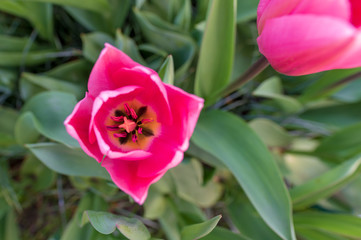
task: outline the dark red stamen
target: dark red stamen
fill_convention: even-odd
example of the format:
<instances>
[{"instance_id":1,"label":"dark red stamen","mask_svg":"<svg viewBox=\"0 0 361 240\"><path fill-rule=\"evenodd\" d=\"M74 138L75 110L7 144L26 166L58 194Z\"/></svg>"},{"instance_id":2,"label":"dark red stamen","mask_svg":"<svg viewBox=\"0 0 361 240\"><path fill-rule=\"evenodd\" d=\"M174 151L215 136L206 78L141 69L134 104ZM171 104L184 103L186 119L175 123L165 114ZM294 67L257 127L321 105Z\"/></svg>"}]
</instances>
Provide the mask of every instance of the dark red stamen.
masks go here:
<instances>
[{"instance_id":1,"label":"dark red stamen","mask_svg":"<svg viewBox=\"0 0 361 240\"><path fill-rule=\"evenodd\" d=\"M114 133L113 136L118 138L122 138L127 137L127 133L125 132L122 132L118 133Z\"/></svg>"},{"instance_id":2,"label":"dark red stamen","mask_svg":"<svg viewBox=\"0 0 361 240\"><path fill-rule=\"evenodd\" d=\"M131 139L133 142L137 142L140 134L141 135L146 137L155 136L152 130L144 126L140 127L143 124L151 123L154 119L138 119L147 112L147 106L140 107L137 111L132 108L126 103L124 105L124 113L120 110L115 110L114 115L109 117L114 121L114 125L106 126L107 130L112 131L118 131L114 133L113 132L113 136L119 139L119 144L125 144Z\"/></svg>"},{"instance_id":3,"label":"dark red stamen","mask_svg":"<svg viewBox=\"0 0 361 240\"><path fill-rule=\"evenodd\" d=\"M136 120L138 117L136 113L133 108L130 108L131 116L134 117L132 118Z\"/></svg>"},{"instance_id":4,"label":"dark red stamen","mask_svg":"<svg viewBox=\"0 0 361 240\"><path fill-rule=\"evenodd\" d=\"M118 122L122 122L124 118L124 116L111 116L111 119L114 121Z\"/></svg>"},{"instance_id":5,"label":"dark red stamen","mask_svg":"<svg viewBox=\"0 0 361 240\"><path fill-rule=\"evenodd\" d=\"M132 137L132 141L135 142L137 141L138 137L136 134L133 134Z\"/></svg>"},{"instance_id":6,"label":"dark red stamen","mask_svg":"<svg viewBox=\"0 0 361 240\"><path fill-rule=\"evenodd\" d=\"M114 131L119 130L119 126L117 125L114 125L110 126L106 126L107 130L112 131Z\"/></svg>"},{"instance_id":7,"label":"dark red stamen","mask_svg":"<svg viewBox=\"0 0 361 240\"><path fill-rule=\"evenodd\" d=\"M125 111L128 116L132 115L131 114L129 106L126 102L124 105L124 107Z\"/></svg>"}]
</instances>

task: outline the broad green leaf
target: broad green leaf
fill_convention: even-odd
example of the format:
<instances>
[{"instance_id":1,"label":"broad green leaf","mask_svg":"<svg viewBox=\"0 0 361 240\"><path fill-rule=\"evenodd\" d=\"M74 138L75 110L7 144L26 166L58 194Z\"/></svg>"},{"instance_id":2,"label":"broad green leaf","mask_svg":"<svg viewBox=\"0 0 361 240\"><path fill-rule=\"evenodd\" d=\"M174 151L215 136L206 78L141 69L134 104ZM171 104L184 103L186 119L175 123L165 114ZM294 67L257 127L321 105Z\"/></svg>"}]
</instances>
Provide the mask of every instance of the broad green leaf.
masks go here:
<instances>
[{"instance_id":1,"label":"broad green leaf","mask_svg":"<svg viewBox=\"0 0 361 240\"><path fill-rule=\"evenodd\" d=\"M270 120L261 118L258 118L253 120L249 123L250 127L254 130L266 145L272 147L284 147L289 146L292 142L293 138L287 133L287 131L280 126Z\"/></svg>"},{"instance_id":2,"label":"broad green leaf","mask_svg":"<svg viewBox=\"0 0 361 240\"><path fill-rule=\"evenodd\" d=\"M342 162L346 159L352 157L361 152L361 138L360 134L361 128L361 123L360 123L344 128L321 141L320 145L315 149L314 154L320 157L334 162Z\"/></svg>"},{"instance_id":3,"label":"broad green leaf","mask_svg":"<svg viewBox=\"0 0 361 240\"><path fill-rule=\"evenodd\" d=\"M83 53L84 57L93 62L95 62L97 59L101 51L104 47L104 44L107 43L114 45L114 39L109 35L104 33L98 32L91 32L93 33L85 34L81 36L83 44Z\"/></svg>"},{"instance_id":4,"label":"broad green leaf","mask_svg":"<svg viewBox=\"0 0 361 240\"><path fill-rule=\"evenodd\" d=\"M17 37L6 35L4 35L0 34L0 40L1 44L0 47L0 51L9 52L23 51L28 43L29 39L30 38L24 37ZM42 48L38 45L34 43L29 47L29 50L35 50L40 49Z\"/></svg>"},{"instance_id":5,"label":"broad green leaf","mask_svg":"<svg viewBox=\"0 0 361 240\"><path fill-rule=\"evenodd\" d=\"M2 238L4 240L20 240L20 229L19 229L16 217L14 210L10 209L6 215L4 224L5 230L4 234Z\"/></svg>"},{"instance_id":6,"label":"broad green leaf","mask_svg":"<svg viewBox=\"0 0 361 240\"><path fill-rule=\"evenodd\" d=\"M305 90L300 98L299 98L301 102L308 102L327 97L336 91L339 90L339 87L334 89L331 91L327 88L329 87L333 84L343 79L360 71L361 69L361 68L353 68L355 69L350 69L334 70L328 71L320 78L312 84L311 83L310 87Z\"/></svg>"},{"instance_id":7,"label":"broad green leaf","mask_svg":"<svg viewBox=\"0 0 361 240\"><path fill-rule=\"evenodd\" d=\"M109 11L110 9L109 2L108 4L107 0L87 0L86 4L80 1L66 0L28 0L26 1L33 2L40 2L57 4L61 5L70 6L81 8L98 12L100 12L100 13Z\"/></svg>"},{"instance_id":8,"label":"broad green leaf","mask_svg":"<svg viewBox=\"0 0 361 240\"><path fill-rule=\"evenodd\" d=\"M96 31L103 32L109 34L113 34L117 28L121 28L126 18L129 13L129 9L131 5L131 0L108 0L104 1L108 9L110 6L110 10L104 11L91 11L84 8L73 7L69 5L64 7L69 14L86 28L92 31Z\"/></svg>"},{"instance_id":9,"label":"broad green leaf","mask_svg":"<svg viewBox=\"0 0 361 240\"><path fill-rule=\"evenodd\" d=\"M87 61L83 59L78 59L80 60L74 60L57 66L49 71L44 73L44 75L54 78L63 79L70 82L87 82L89 76L91 71L92 65L92 64Z\"/></svg>"},{"instance_id":10,"label":"broad green leaf","mask_svg":"<svg viewBox=\"0 0 361 240\"><path fill-rule=\"evenodd\" d=\"M293 202L293 207L296 209L302 209L307 207L315 203L320 199L325 198L329 196L344 186L352 180L359 174L361 167L361 157L357 157L355 158L343 163L318 177L315 178L301 185L297 186L290 190L290 192Z\"/></svg>"},{"instance_id":11,"label":"broad green leaf","mask_svg":"<svg viewBox=\"0 0 361 240\"><path fill-rule=\"evenodd\" d=\"M16 121L15 129L14 134L15 132L15 138L18 144L22 144L33 143L37 141L40 135L35 126L33 119L34 119L34 115L30 112L26 112L20 116Z\"/></svg>"},{"instance_id":12,"label":"broad green leaf","mask_svg":"<svg viewBox=\"0 0 361 240\"><path fill-rule=\"evenodd\" d=\"M43 163L49 168L56 172L67 175L73 176L96 177L106 179L110 179L109 175L105 169L94 159L88 156L80 149L72 149L65 146L61 144L51 143L39 143L37 144L28 144L27 146L32 153Z\"/></svg>"},{"instance_id":13,"label":"broad green leaf","mask_svg":"<svg viewBox=\"0 0 361 240\"><path fill-rule=\"evenodd\" d=\"M230 113L218 111L209 111L201 115L192 138L193 142L213 155L223 162L233 174L264 221L283 239L295 239L292 221L291 207L290 198L276 164L272 156L265 145L249 127L246 123L236 116Z\"/></svg>"},{"instance_id":14,"label":"broad green leaf","mask_svg":"<svg viewBox=\"0 0 361 240\"><path fill-rule=\"evenodd\" d=\"M245 22L254 19L256 19L257 15L257 10L258 2L260 1L254 0L237 0L237 23Z\"/></svg>"},{"instance_id":15,"label":"broad green leaf","mask_svg":"<svg viewBox=\"0 0 361 240\"><path fill-rule=\"evenodd\" d=\"M19 17L22 17L30 21L39 32L42 37L48 40L53 40L53 12L52 5L48 3L42 3L32 2L25 0L11 1L13 0L2 0L0 6L0 10L13 14Z\"/></svg>"},{"instance_id":16,"label":"broad green leaf","mask_svg":"<svg viewBox=\"0 0 361 240\"><path fill-rule=\"evenodd\" d=\"M156 219L162 216L166 208L167 201L165 197L161 194L156 191L155 190L154 192L152 187L149 191L147 198L144 204L144 217L148 219Z\"/></svg>"},{"instance_id":17,"label":"broad green leaf","mask_svg":"<svg viewBox=\"0 0 361 240\"><path fill-rule=\"evenodd\" d=\"M159 48L164 50L173 56L176 72L176 79L177 79L184 75L191 63L195 54L195 50L196 46L192 38L187 35L181 34L170 28L168 23L166 23L156 15L149 12L142 12L137 9L133 9L137 20L144 36L148 41Z\"/></svg>"},{"instance_id":18,"label":"broad green leaf","mask_svg":"<svg viewBox=\"0 0 361 240\"><path fill-rule=\"evenodd\" d=\"M361 95L360 91L358 91L361 87L361 78L359 78L349 83L340 90L333 94L332 97L333 98L339 100L339 101L348 103L359 102L361 99Z\"/></svg>"},{"instance_id":19,"label":"broad green leaf","mask_svg":"<svg viewBox=\"0 0 361 240\"><path fill-rule=\"evenodd\" d=\"M150 239L150 234L147 229L141 221L135 218L130 218L119 216L114 215L110 213L104 212L98 212L89 210L84 212L82 220L82 225L89 221L95 229L99 232L103 234L109 234L115 231L116 228L125 236L130 239L145 240Z\"/></svg>"},{"instance_id":20,"label":"broad green leaf","mask_svg":"<svg viewBox=\"0 0 361 240\"><path fill-rule=\"evenodd\" d=\"M13 66L19 66L23 64L26 66L32 66L41 64L46 62L50 62L52 60L57 56L57 52L54 50L51 49L47 50L38 50L30 51L26 53L21 51L14 52L10 52L0 51L0 66L12 67ZM74 50L74 54L76 53Z\"/></svg>"},{"instance_id":21,"label":"broad green leaf","mask_svg":"<svg viewBox=\"0 0 361 240\"><path fill-rule=\"evenodd\" d=\"M187 226L182 229L181 234L181 239L184 240L189 240L198 239L205 236L211 232L214 229L221 218L221 215L217 215L219 216L213 217L213 218L201 223L196 224Z\"/></svg>"},{"instance_id":22,"label":"broad green leaf","mask_svg":"<svg viewBox=\"0 0 361 240\"><path fill-rule=\"evenodd\" d=\"M337 236L331 233L328 233L323 231L306 228L301 227L297 227L296 230L297 234L305 240L341 240L348 240L350 239L346 238L340 236Z\"/></svg>"},{"instance_id":23,"label":"broad green leaf","mask_svg":"<svg viewBox=\"0 0 361 240\"><path fill-rule=\"evenodd\" d=\"M172 55L169 55L166 59L161 67L158 72L158 73L160 77L165 83L173 85L174 83L174 64Z\"/></svg>"},{"instance_id":24,"label":"broad green leaf","mask_svg":"<svg viewBox=\"0 0 361 240\"><path fill-rule=\"evenodd\" d=\"M49 138L62 143L69 146L79 146L78 142L69 135L66 130L64 125L64 121L67 116L71 114L76 103L76 100L74 96L70 94L61 92L55 92L49 91L37 95L29 100L22 109L22 113L29 112L33 114L33 121L36 128L41 134Z\"/></svg>"},{"instance_id":25,"label":"broad green leaf","mask_svg":"<svg viewBox=\"0 0 361 240\"><path fill-rule=\"evenodd\" d=\"M202 240L240 240L252 240L234 233L229 230L222 227L215 227L213 231L209 234L201 239Z\"/></svg>"},{"instance_id":26,"label":"broad green leaf","mask_svg":"<svg viewBox=\"0 0 361 240\"><path fill-rule=\"evenodd\" d=\"M208 15L206 28L203 36L198 63L195 82L195 93L199 96L203 97L209 104L213 103L218 93L220 93L230 81L233 66L234 54L236 18L236 0L225 0L223 1L212 1Z\"/></svg>"},{"instance_id":27,"label":"broad green leaf","mask_svg":"<svg viewBox=\"0 0 361 240\"><path fill-rule=\"evenodd\" d=\"M140 56L139 50L134 40L131 38L125 35L118 29L117 29L116 33L115 46L121 50L129 56L135 61L143 65L147 65L145 61L141 55Z\"/></svg>"},{"instance_id":28,"label":"broad green leaf","mask_svg":"<svg viewBox=\"0 0 361 240\"><path fill-rule=\"evenodd\" d=\"M30 83L40 87L43 89L52 91L56 91L67 92L71 94L76 96L77 99L81 99L83 97L86 90L85 86L84 86L59 79L34 74L30 73L24 73L23 72L21 81L26 81Z\"/></svg>"},{"instance_id":29,"label":"broad green leaf","mask_svg":"<svg viewBox=\"0 0 361 240\"><path fill-rule=\"evenodd\" d=\"M8 135L13 135L15 124L16 119L19 117L19 113L15 110L14 109L1 106L0 107L0 132L4 133Z\"/></svg>"},{"instance_id":30,"label":"broad green leaf","mask_svg":"<svg viewBox=\"0 0 361 240\"><path fill-rule=\"evenodd\" d=\"M237 228L240 231L241 235L253 240L265 240L263 239L272 240L280 240L281 238L274 233L265 223L248 200L240 196L235 200L230 203L227 207L228 212L231 219L233 223Z\"/></svg>"},{"instance_id":31,"label":"broad green leaf","mask_svg":"<svg viewBox=\"0 0 361 240\"><path fill-rule=\"evenodd\" d=\"M295 99L289 96L284 95L282 92L283 91L281 81L278 77L271 77L263 82L253 93L254 96L263 97L271 99L275 101L279 106L282 110L288 113L295 113L301 110L302 109L302 105Z\"/></svg>"},{"instance_id":32,"label":"broad green leaf","mask_svg":"<svg viewBox=\"0 0 361 240\"><path fill-rule=\"evenodd\" d=\"M361 108L361 101L356 103L346 104L335 104L330 106L326 106L316 107L308 110L301 114L300 117L307 120L312 121L319 123L325 124L331 128L340 128L348 126L355 124L359 122L361 118L361 111L358 110Z\"/></svg>"},{"instance_id":33,"label":"broad green leaf","mask_svg":"<svg viewBox=\"0 0 361 240\"><path fill-rule=\"evenodd\" d=\"M300 227L320 230L331 233L334 235L339 235L347 237L359 239L361 235L361 218L356 216L351 215L339 214L333 214L321 212L304 212L302 213L298 213L294 215L294 220L295 226Z\"/></svg>"},{"instance_id":34,"label":"broad green leaf","mask_svg":"<svg viewBox=\"0 0 361 240\"><path fill-rule=\"evenodd\" d=\"M178 224L178 218L179 216L177 210L172 201L168 199L166 206L166 208L162 216L158 219L162 230L163 230L168 240L181 240L180 237L180 230Z\"/></svg>"},{"instance_id":35,"label":"broad green leaf","mask_svg":"<svg viewBox=\"0 0 361 240\"><path fill-rule=\"evenodd\" d=\"M179 198L180 197L199 206L204 207L209 207L215 204L220 197L222 193L222 189L221 185L215 182L209 181L204 187L202 183L203 179L203 171L202 166L199 162L195 160L191 160L190 162L184 162L176 167L170 170L174 180Z\"/></svg>"}]
</instances>

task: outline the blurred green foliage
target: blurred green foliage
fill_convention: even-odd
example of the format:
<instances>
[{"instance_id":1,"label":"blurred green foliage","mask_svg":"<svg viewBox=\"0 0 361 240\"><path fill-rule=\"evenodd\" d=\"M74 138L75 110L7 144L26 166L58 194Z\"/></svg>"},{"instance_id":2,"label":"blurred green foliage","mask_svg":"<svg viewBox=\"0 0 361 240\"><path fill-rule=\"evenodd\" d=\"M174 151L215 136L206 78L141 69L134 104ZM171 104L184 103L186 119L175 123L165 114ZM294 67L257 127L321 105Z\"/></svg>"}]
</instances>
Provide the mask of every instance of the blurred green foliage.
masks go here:
<instances>
[{"instance_id":1,"label":"blurred green foliage","mask_svg":"<svg viewBox=\"0 0 361 240\"><path fill-rule=\"evenodd\" d=\"M361 138L359 132L361 121L360 69L338 70L298 77L283 76L269 67L254 79L234 93L224 97L220 93L250 67L260 56L256 43L257 34L256 21L257 0L95 0L79 1L57 0L0 0L0 240L33 239L66 240L73 239L164 239L175 240L198 239L250 239L254 240L275 239L361 239L360 177ZM81 151L77 142L66 133L63 122L78 100L84 97L89 73L101 50L106 42L116 46L136 61L157 71L164 82L175 85L205 98L207 108L203 111L185 158L180 165L172 169L158 182L151 186L145 206L137 205L111 182L107 173L99 164Z\"/></svg>"}]
</instances>

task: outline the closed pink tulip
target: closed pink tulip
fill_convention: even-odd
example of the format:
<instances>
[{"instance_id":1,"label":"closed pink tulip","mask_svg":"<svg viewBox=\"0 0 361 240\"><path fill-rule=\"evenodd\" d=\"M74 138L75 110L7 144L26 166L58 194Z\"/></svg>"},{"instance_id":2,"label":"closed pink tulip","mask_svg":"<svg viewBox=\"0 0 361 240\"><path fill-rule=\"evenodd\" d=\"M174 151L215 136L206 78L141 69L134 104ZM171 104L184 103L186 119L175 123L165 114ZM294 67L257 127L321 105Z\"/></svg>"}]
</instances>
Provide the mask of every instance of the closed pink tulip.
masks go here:
<instances>
[{"instance_id":1,"label":"closed pink tulip","mask_svg":"<svg viewBox=\"0 0 361 240\"><path fill-rule=\"evenodd\" d=\"M179 164L183 158L183 152L187 150L191 136L203 105L203 99L188 93L176 87L163 83L156 72L133 61L124 53L107 43L105 48L101 53L91 73L88 84L88 92L83 100L76 105L71 115L66 119L64 123L69 134L78 140L83 150L90 156L94 158L106 168L115 184L125 192L132 196L135 201L141 204L145 201L149 186L161 178L167 170Z\"/></svg>"},{"instance_id":2,"label":"closed pink tulip","mask_svg":"<svg viewBox=\"0 0 361 240\"><path fill-rule=\"evenodd\" d=\"M361 0L260 0L257 19L259 36L258 39L259 50L276 70L287 75L300 75L309 74L332 69L340 69L361 67Z\"/></svg>"}]
</instances>

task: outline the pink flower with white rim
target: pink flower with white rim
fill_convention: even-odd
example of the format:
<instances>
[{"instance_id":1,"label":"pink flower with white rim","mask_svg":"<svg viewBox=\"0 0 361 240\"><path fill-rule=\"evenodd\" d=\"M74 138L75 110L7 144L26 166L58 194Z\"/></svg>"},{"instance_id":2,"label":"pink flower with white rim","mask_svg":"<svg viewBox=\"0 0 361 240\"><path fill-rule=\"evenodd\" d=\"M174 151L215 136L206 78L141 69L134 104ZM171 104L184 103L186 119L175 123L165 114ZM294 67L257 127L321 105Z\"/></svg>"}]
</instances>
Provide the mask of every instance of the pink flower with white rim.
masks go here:
<instances>
[{"instance_id":1,"label":"pink flower with white rim","mask_svg":"<svg viewBox=\"0 0 361 240\"><path fill-rule=\"evenodd\" d=\"M260 0L258 7L257 19L258 31L259 34L258 41L259 50L276 70L287 75L301 75L334 69L340 69L361 67L361 0Z\"/></svg>"},{"instance_id":2,"label":"pink flower with white rim","mask_svg":"<svg viewBox=\"0 0 361 240\"><path fill-rule=\"evenodd\" d=\"M176 87L163 83L156 72L133 61L125 53L106 43L91 73L88 84L88 93L75 107L71 115L67 117L64 123L69 134L78 140L83 150L90 156L94 158L106 168L115 184L122 190L133 197L137 203L142 204L145 200L150 185L160 179L167 170L179 164L183 158L183 153L187 150L190 138L196 125L201 110L203 106L203 99L188 93Z\"/></svg>"}]
</instances>

